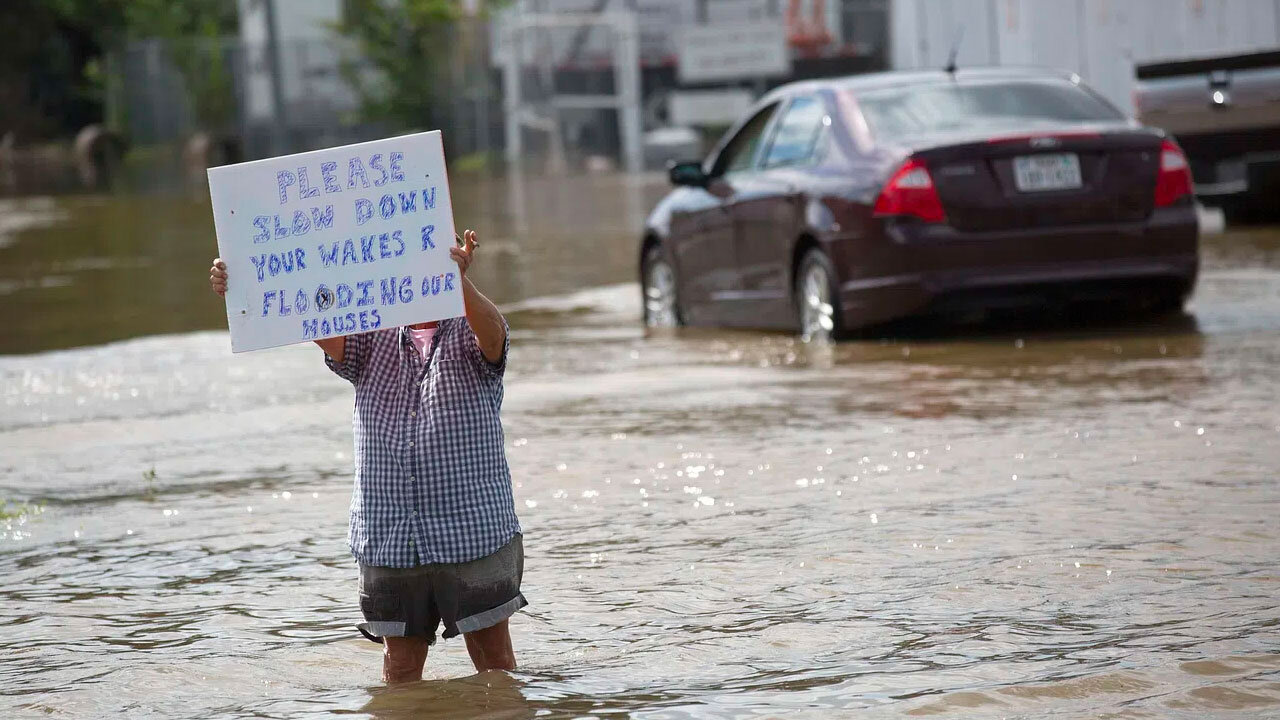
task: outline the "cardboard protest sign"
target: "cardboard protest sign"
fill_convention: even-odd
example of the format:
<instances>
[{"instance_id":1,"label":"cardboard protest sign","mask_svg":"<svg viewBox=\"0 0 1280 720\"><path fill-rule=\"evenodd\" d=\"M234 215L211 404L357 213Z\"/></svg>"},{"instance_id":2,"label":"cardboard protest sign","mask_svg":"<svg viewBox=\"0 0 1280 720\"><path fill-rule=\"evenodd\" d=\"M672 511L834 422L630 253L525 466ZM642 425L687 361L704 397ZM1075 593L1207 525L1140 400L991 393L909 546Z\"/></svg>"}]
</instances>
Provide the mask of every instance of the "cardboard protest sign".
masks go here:
<instances>
[{"instance_id":1,"label":"cardboard protest sign","mask_svg":"<svg viewBox=\"0 0 1280 720\"><path fill-rule=\"evenodd\" d=\"M209 169L208 176L219 253L229 269L226 303L233 353L459 316L465 313L458 265L449 257L455 231L440 131L434 131Z\"/></svg>"}]
</instances>

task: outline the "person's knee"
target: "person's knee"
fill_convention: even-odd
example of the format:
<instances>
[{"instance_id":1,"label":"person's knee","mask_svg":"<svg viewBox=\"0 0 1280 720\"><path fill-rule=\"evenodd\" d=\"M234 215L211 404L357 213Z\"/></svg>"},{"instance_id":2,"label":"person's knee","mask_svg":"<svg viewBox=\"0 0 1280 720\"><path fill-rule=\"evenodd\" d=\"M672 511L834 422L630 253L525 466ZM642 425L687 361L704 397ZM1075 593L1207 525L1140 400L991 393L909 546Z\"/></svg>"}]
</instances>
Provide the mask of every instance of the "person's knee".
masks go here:
<instances>
[{"instance_id":1,"label":"person's knee","mask_svg":"<svg viewBox=\"0 0 1280 720\"><path fill-rule=\"evenodd\" d=\"M516 666L515 658L511 643L507 621L504 621L494 626L468 634L479 647L486 670L514 670Z\"/></svg>"},{"instance_id":2,"label":"person's knee","mask_svg":"<svg viewBox=\"0 0 1280 720\"><path fill-rule=\"evenodd\" d=\"M411 637L394 638L384 637L384 674L386 682L403 682L420 680L427 653L428 643L427 638Z\"/></svg>"}]
</instances>

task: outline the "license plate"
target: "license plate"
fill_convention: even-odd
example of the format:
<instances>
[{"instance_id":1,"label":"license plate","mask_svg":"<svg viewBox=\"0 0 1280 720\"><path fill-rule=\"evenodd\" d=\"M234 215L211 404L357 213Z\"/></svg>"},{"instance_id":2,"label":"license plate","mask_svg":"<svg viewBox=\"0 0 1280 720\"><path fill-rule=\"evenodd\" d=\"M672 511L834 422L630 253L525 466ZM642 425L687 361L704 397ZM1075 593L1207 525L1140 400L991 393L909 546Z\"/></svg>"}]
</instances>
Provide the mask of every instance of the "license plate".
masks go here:
<instances>
[{"instance_id":1,"label":"license plate","mask_svg":"<svg viewBox=\"0 0 1280 720\"><path fill-rule=\"evenodd\" d=\"M1057 153L1014 157L1014 175L1017 189L1022 192L1037 192L1080 188L1083 184L1078 156L1072 153Z\"/></svg>"}]
</instances>

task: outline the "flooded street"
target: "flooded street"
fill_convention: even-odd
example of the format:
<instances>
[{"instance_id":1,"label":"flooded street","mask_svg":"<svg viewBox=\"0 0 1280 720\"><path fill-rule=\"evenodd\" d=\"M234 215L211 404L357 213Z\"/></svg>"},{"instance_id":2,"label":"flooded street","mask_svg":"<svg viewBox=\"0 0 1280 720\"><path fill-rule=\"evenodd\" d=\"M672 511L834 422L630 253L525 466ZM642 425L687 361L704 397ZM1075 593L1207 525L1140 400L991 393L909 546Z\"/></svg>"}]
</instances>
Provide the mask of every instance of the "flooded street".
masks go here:
<instances>
[{"instance_id":1,"label":"flooded street","mask_svg":"<svg viewBox=\"0 0 1280 720\"><path fill-rule=\"evenodd\" d=\"M231 356L222 305L207 290L206 271L215 247L206 197L81 197L0 201L0 533L0 705L8 716L499 718L981 717L1129 718L1280 717L1280 230L1256 226L1204 236L1202 277L1187 317L1139 326L998 330L808 346L786 335L693 329L647 334L640 325L635 240L645 212L666 189L656 181L607 176L508 187L494 180L455 183L457 224L476 228L484 241L474 278L505 309L513 330L504 411L506 442L525 539L527 609L511 622L520 671L473 676L461 641L433 647L424 683L388 688L379 684L380 648L357 634L356 568L344 545L351 477L351 387L326 370L314 345Z\"/></svg>"}]
</instances>

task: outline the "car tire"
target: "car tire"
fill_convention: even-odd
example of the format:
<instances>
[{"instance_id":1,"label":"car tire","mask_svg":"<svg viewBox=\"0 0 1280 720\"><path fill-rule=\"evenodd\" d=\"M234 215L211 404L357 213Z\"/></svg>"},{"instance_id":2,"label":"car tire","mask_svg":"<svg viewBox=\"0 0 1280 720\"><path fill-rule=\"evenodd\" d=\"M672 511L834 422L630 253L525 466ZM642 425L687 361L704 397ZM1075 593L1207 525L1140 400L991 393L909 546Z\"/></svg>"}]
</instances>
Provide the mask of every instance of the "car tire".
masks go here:
<instances>
[{"instance_id":1,"label":"car tire","mask_svg":"<svg viewBox=\"0 0 1280 720\"><path fill-rule=\"evenodd\" d=\"M642 265L642 303L644 324L648 327L678 327L684 324L679 302L677 277L674 268L664 256L659 246L655 246L646 251Z\"/></svg>"},{"instance_id":2,"label":"car tire","mask_svg":"<svg viewBox=\"0 0 1280 720\"><path fill-rule=\"evenodd\" d=\"M799 264L794 283L794 300L798 324L802 340L806 342L842 339L847 335L838 296L835 266L827 255L818 248L808 250Z\"/></svg>"}]
</instances>

